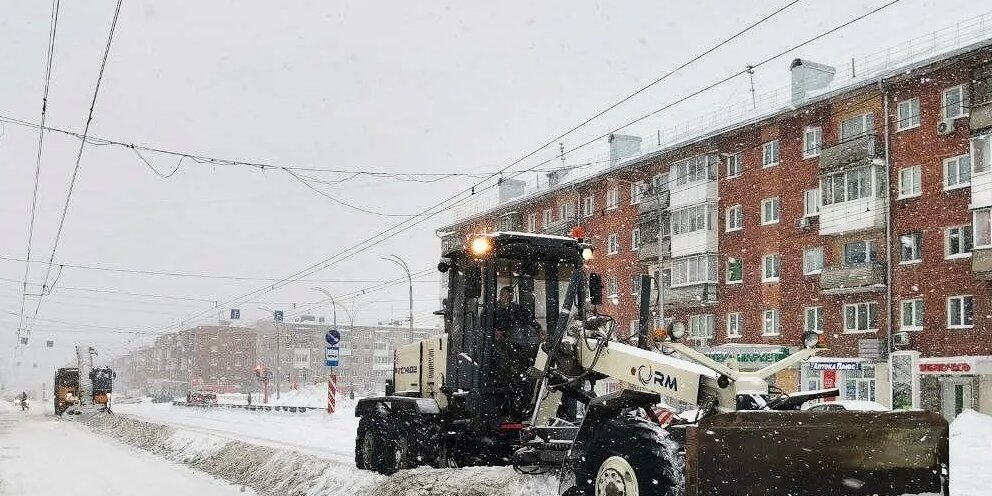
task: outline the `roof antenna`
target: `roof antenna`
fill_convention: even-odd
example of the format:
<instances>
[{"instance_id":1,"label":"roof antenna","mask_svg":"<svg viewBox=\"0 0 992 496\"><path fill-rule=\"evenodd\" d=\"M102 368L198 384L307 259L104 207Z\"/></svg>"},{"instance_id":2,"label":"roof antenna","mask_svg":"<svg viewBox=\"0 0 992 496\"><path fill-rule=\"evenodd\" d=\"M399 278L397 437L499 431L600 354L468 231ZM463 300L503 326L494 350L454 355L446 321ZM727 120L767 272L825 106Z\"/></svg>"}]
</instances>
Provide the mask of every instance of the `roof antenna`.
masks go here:
<instances>
[{"instance_id":1,"label":"roof antenna","mask_svg":"<svg viewBox=\"0 0 992 496\"><path fill-rule=\"evenodd\" d=\"M754 65L746 65L746 71L749 76L750 80L750 90L752 98L752 104L754 109L756 109L756 102L754 82Z\"/></svg>"}]
</instances>

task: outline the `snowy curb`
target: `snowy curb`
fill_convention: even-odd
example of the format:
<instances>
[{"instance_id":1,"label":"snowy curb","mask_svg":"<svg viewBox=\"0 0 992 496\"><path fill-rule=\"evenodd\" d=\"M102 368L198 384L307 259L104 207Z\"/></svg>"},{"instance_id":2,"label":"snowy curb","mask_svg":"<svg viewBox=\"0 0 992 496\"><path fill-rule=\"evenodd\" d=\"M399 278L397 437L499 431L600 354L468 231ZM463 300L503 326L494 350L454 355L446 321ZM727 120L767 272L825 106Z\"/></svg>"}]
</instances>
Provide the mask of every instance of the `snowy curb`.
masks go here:
<instances>
[{"instance_id":1,"label":"snowy curb","mask_svg":"<svg viewBox=\"0 0 992 496\"><path fill-rule=\"evenodd\" d=\"M557 494L557 482L547 476L530 476L518 474L508 467L475 467L456 469L437 469L421 468L402 471L388 478L338 462L289 450L268 447L134 419L120 415L95 414L81 418L82 422L96 432L218 477L234 484L250 487L260 494L274 494L292 496L425 496L442 494L463 496L501 496L522 495L549 496Z\"/></svg>"},{"instance_id":2,"label":"snowy curb","mask_svg":"<svg viewBox=\"0 0 992 496\"><path fill-rule=\"evenodd\" d=\"M115 415L96 414L82 418L84 423L97 432L115 438L120 441L219 477L234 484L247 486L262 494L273 494L299 496L339 496L365 494L374 494L374 485L384 477L316 457L295 452L250 444L239 441L184 431L170 427Z\"/></svg>"}]
</instances>

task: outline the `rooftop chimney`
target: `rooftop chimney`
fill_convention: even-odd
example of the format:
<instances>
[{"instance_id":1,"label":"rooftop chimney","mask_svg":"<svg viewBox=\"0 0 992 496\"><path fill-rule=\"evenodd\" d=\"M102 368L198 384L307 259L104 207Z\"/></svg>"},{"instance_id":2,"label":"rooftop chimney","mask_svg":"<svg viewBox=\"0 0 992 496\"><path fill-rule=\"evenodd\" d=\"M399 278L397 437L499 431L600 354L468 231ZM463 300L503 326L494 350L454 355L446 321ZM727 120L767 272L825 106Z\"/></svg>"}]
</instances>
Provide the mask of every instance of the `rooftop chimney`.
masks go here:
<instances>
[{"instance_id":1,"label":"rooftop chimney","mask_svg":"<svg viewBox=\"0 0 992 496\"><path fill-rule=\"evenodd\" d=\"M821 90L828 87L833 80L836 71L834 67L802 59L794 59L790 66L792 85L792 105L797 108L807 102L810 97L823 93Z\"/></svg>"},{"instance_id":2,"label":"rooftop chimney","mask_svg":"<svg viewBox=\"0 0 992 496\"><path fill-rule=\"evenodd\" d=\"M498 193L499 203L503 204L523 195L525 191L526 181L514 179L500 179L498 185Z\"/></svg>"},{"instance_id":3,"label":"rooftop chimney","mask_svg":"<svg viewBox=\"0 0 992 496\"><path fill-rule=\"evenodd\" d=\"M610 166L614 166L623 159L631 157L640 153L642 139L637 136L611 134L608 139L610 146L609 161L610 159Z\"/></svg>"}]
</instances>

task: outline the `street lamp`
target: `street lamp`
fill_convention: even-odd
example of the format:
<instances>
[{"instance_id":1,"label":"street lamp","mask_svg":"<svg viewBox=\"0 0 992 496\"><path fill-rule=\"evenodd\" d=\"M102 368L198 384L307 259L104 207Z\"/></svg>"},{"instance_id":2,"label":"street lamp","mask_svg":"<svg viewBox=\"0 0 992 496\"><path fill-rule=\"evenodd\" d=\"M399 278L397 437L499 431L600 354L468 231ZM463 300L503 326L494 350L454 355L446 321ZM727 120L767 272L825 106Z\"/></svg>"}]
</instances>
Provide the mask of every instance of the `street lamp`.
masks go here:
<instances>
[{"instance_id":1,"label":"street lamp","mask_svg":"<svg viewBox=\"0 0 992 496\"><path fill-rule=\"evenodd\" d=\"M387 257L380 257L381 259L390 261L400 266L405 272L408 278L409 294L409 326L412 336L413 324L413 294L412 277L408 265L399 256L392 254Z\"/></svg>"}]
</instances>

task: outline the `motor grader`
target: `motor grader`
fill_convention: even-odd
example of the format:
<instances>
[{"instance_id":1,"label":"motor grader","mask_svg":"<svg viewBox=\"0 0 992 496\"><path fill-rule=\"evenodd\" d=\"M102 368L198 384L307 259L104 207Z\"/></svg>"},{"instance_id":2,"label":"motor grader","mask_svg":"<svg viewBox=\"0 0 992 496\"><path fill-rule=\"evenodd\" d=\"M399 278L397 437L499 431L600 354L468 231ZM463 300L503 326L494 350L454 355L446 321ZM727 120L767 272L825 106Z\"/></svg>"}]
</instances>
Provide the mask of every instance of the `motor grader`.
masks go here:
<instances>
[{"instance_id":1,"label":"motor grader","mask_svg":"<svg viewBox=\"0 0 992 496\"><path fill-rule=\"evenodd\" d=\"M584 271L584 261L592 257L592 246L576 238L500 231L470 238L467 245L444 253L438 268L446 277L447 293L442 311L446 333L397 349L385 396L361 399L356 406L358 425L355 456L356 466L386 474L417 466L511 465L525 473L556 471L564 494L601 495L802 495L825 494L893 495L947 492L948 456L948 424L939 414L921 411L879 412L798 411L803 402L838 395L837 389L786 394L768 385L773 374L797 365L819 351L816 334L803 335L803 345L785 359L756 371L741 371L714 360L681 342L686 327L675 321L647 345L620 334L612 318L599 312L602 301L601 277ZM655 412L662 399L695 406L699 413L690 421L663 421ZM596 396L594 384L609 378L625 386L618 391Z\"/></svg>"}]
</instances>

